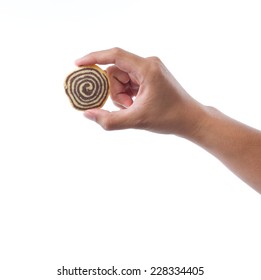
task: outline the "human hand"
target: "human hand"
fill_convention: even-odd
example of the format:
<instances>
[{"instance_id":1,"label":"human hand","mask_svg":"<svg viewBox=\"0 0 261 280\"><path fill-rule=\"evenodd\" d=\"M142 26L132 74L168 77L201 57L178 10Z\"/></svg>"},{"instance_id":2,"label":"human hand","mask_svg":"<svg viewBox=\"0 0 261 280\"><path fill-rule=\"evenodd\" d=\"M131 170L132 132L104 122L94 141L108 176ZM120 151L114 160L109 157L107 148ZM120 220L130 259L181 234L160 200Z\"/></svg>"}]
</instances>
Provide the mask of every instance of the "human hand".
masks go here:
<instances>
[{"instance_id":1,"label":"human hand","mask_svg":"<svg viewBox=\"0 0 261 280\"><path fill-rule=\"evenodd\" d=\"M120 108L120 110L111 112L101 109L92 109L88 110L84 113L87 118L95 121L99 124L106 130L133 128L143 129L159 133L172 133L183 137L190 138L197 132L204 117L204 107L190 96L187 93L158 58L155 57L143 58L118 48L91 53L75 61L77 66L84 66L96 64L113 64L106 69L110 84L110 94L114 104Z\"/></svg>"}]
</instances>

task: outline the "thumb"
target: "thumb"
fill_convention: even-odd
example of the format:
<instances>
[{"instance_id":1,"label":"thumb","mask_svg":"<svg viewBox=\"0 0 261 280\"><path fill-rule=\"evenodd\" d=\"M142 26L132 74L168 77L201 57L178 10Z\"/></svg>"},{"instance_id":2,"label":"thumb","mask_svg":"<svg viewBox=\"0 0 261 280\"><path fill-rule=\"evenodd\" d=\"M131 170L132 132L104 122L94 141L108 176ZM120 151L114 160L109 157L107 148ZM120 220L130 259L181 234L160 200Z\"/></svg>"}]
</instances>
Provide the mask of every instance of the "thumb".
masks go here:
<instances>
[{"instance_id":1,"label":"thumb","mask_svg":"<svg viewBox=\"0 0 261 280\"><path fill-rule=\"evenodd\" d=\"M132 123L130 113L129 115L128 109L124 109L124 110L110 112L106 110L100 109L91 109L84 112L84 116L89 119L96 122L106 130L115 130L131 128L133 126Z\"/></svg>"}]
</instances>

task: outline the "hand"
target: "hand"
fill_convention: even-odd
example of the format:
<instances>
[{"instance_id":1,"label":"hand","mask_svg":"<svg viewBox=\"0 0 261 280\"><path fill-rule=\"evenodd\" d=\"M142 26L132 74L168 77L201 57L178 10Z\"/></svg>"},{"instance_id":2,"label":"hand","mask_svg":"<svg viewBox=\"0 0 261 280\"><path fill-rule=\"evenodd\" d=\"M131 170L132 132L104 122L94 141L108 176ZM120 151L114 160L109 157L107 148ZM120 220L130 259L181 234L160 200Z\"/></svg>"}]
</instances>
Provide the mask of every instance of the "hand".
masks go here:
<instances>
[{"instance_id":1,"label":"hand","mask_svg":"<svg viewBox=\"0 0 261 280\"><path fill-rule=\"evenodd\" d=\"M101 109L93 109L85 111L85 116L90 119L95 121L107 130L134 128L143 129L160 133L171 133L188 138L199 129L202 120L204 116L204 107L188 95L160 60L156 57L144 58L135 55L118 48L91 53L76 61L77 66L82 66L96 64L114 64L106 69L110 84L110 94L114 104L120 108L120 110L111 112Z\"/></svg>"},{"instance_id":2,"label":"hand","mask_svg":"<svg viewBox=\"0 0 261 280\"><path fill-rule=\"evenodd\" d=\"M112 112L100 109L94 109L85 111L85 116L99 123L104 129L108 130L130 128L144 129L159 133L172 133L188 139L211 153L227 166L230 170L255 189L261 193L261 132L228 117L212 107L203 106L191 97L187 93L166 68L160 60L154 57L148 58L143 58L120 49L116 48L92 53L76 61L77 66L97 64L114 64L107 69L110 85L110 92L112 100L121 110Z\"/></svg>"}]
</instances>

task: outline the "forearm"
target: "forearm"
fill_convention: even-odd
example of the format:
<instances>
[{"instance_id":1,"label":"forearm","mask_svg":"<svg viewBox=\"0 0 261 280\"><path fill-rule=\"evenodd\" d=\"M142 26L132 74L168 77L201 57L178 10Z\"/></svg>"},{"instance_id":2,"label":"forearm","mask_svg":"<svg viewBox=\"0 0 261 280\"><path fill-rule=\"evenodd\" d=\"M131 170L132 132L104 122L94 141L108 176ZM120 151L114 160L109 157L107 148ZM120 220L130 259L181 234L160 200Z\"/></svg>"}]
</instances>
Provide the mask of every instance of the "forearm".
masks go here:
<instances>
[{"instance_id":1,"label":"forearm","mask_svg":"<svg viewBox=\"0 0 261 280\"><path fill-rule=\"evenodd\" d=\"M261 132L230 118L212 107L204 107L204 111L202 121L198 129L191 138L190 140L199 145L219 159L224 164L234 173L244 181L260 193L261 193Z\"/></svg>"}]
</instances>

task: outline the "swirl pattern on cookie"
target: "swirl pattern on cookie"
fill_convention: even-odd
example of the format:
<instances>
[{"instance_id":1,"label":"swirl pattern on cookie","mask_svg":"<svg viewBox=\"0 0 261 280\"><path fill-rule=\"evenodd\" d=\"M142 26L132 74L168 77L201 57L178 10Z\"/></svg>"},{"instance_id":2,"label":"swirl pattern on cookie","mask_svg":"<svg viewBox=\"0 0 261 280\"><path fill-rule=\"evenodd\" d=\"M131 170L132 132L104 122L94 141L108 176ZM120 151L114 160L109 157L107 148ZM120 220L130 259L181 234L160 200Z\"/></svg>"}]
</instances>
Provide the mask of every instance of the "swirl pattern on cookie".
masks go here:
<instances>
[{"instance_id":1,"label":"swirl pattern on cookie","mask_svg":"<svg viewBox=\"0 0 261 280\"><path fill-rule=\"evenodd\" d=\"M100 107L102 107L107 99L109 92L109 83L106 74L102 69L95 65L91 65L93 66L81 67L67 76L64 86L67 94L72 104L76 109L81 110L85 110Z\"/></svg>"}]
</instances>

